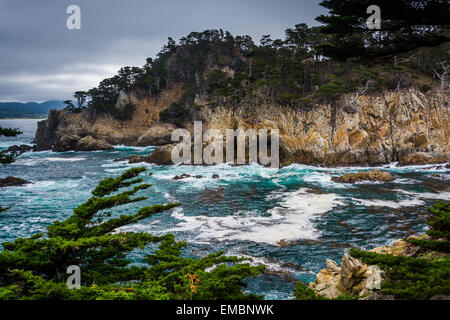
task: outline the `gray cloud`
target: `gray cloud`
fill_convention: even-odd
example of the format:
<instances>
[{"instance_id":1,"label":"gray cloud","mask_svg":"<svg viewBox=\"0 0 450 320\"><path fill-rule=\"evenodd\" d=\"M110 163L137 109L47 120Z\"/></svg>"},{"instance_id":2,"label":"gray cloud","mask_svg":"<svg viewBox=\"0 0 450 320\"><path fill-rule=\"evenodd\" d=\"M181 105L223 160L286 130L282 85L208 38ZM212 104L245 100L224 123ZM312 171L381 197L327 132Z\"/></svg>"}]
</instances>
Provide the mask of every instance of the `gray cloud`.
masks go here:
<instances>
[{"instance_id":1,"label":"gray cloud","mask_svg":"<svg viewBox=\"0 0 450 320\"><path fill-rule=\"evenodd\" d=\"M316 24L314 18L325 11L318 4L320 0L297 1L293 0L230 0L226 1L208 0L169 0L163 1L141 0L3 0L0 3L0 101L40 101L50 99L67 99L75 90L85 90L97 85L101 79L111 76L121 67L127 65L143 66L146 58L155 56L169 36L177 40L193 31L201 31L214 28L230 31L233 35L248 34L257 42L263 34L270 34L274 38L284 37L284 30L298 23ZM72 4L80 5L81 11L81 30L67 30L66 25L66 7Z\"/></svg>"}]
</instances>

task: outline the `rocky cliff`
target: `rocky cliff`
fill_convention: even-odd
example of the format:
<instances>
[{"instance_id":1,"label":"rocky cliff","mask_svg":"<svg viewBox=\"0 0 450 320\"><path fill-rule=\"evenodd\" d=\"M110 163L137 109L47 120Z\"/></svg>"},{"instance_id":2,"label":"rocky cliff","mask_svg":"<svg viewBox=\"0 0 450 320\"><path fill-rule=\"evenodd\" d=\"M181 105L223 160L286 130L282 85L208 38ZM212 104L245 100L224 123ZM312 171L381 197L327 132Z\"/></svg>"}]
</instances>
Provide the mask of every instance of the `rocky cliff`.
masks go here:
<instances>
[{"instance_id":1,"label":"rocky cliff","mask_svg":"<svg viewBox=\"0 0 450 320\"><path fill-rule=\"evenodd\" d=\"M332 104L316 105L308 111L301 110L297 111L286 107L266 106L233 109L222 107L211 109L204 105L201 115L204 129L248 128L261 129L278 128L280 132L280 161L282 165L297 163L329 165L377 165L398 161L403 164L412 164L446 162L450 159L449 143L450 139L449 94L435 89L425 94L415 89L411 89L359 96L356 101L352 95L345 95ZM70 114L63 111L51 111L48 119L39 123L35 141L39 149L52 147L54 151L79 150L79 140L88 136L94 150L96 140L101 150L107 148L108 144L147 145L163 145L170 142L170 135L175 126L159 121L159 113L181 98L184 92L183 87L175 85L155 97L139 97L133 94L122 93L117 103L119 107L131 102L137 105L131 121L118 121L107 115L102 115L90 119L85 113L77 114ZM170 157L170 148L166 148L167 157Z\"/></svg>"},{"instance_id":2,"label":"rocky cliff","mask_svg":"<svg viewBox=\"0 0 450 320\"><path fill-rule=\"evenodd\" d=\"M116 105L118 109L130 103L136 106L131 120L125 121L118 120L108 114L94 114L90 110L80 113L70 113L63 110L59 111L53 110L49 113L48 119L38 123L37 131L35 136L36 150L46 150L63 151L74 150L85 151L89 148L80 148L87 145L85 141L80 143L81 139L89 140L90 150L108 149L113 145L121 144L138 146L155 145L162 145L170 142L171 133L174 128L171 124L159 123L159 113L181 97L183 90L181 86L173 86L170 90L166 90L157 96L149 97L142 97L132 93L131 94L121 93Z\"/></svg>"},{"instance_id":3,"label":"rocky cliff","mask_svg":"<svg viewBox=\"0 0 450 320\"><path fill-rule=\"evenodd\" d=\"M209 128L278 128L280 132L280 160L283 165L294 163L337 165L365 164L374 165L398 161L404 164L443 162L450 161L449 144L450 139L449 96L441 92L435 91L426 95L413 89L403 91L382 93L369 96L361 96L353 103L353 96L343 96L334 107L330 105L319 105L308 111L295 111L278 108L259 108L258 112L247 114L242 111L238 113L223 109L213 114L208 124Z\"/></svg>"}]
</instances>

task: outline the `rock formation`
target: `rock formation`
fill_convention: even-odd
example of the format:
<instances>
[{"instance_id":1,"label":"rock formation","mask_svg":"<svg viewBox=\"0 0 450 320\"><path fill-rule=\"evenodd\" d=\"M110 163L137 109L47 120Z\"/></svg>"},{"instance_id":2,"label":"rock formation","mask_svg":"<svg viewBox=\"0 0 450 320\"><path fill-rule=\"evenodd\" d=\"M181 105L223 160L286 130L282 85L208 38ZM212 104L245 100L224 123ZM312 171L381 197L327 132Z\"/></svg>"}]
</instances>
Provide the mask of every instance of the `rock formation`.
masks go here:
<instances>
[{"instance_id":1,"label":"rock formation","mask_svg":"<svg viewBox=\"0 0 450 320\"><path fill-rule=\"evenodd\" d=\"M332 182L343 183L353 183L365 181L373 181L386 182L390 182L395 180L391 173L387 172L383 172L379 170L372 170L374 171L363 172L351 173L347 173L342 176L338 177L332 177Z\"/></svg>"},{"instance_id":2,"label":"rock formation","mask_svg":"<svg viewBox=\"0 0 450 320\"><path fill-rule=\"evenodd\" d=\"M376 291L380 289L381 282L385 277L384 272L377 266L369 266L365 264L360 260L345 254L342 259L341 268L334 260L326 260L326 264L327 268L320 271L317 275L315 281L309 283L309 287L314 290L317 294L330 299L345 295L357 295L363 299L390 299L390 297L381 294ZM387 254L395 256L420 257L425 256L429 257L437 252L430 250L423 250L422 248L402 239L398 239L390 246L377 247L369 251L379 254ZM412 239L426 240L431 238L427 234L418 236L418 235L409 236L407 240Z\"/></svg>"},{"instance_id":3,"label":"rock formation","mask_svg":"<svg viewBox=\"0 0 450 320\"><path fill-rule=\"evenodd\" d=\"M34 141L36 145L35 150L48 150L61 151L76 150L77 142L90 135L94 140L104 141L111 145L117 145L121 144L138 146L149 145L158 145L165 144L171 140L169 134L174 128L169 124L159 123L159 113L181 97L183 90L181 86L174 85L171 89L163 92L159 95L151 97L143 96L138 96L132 93L128 94L122 92L117 104L117 109L130 102L137 104L131 120L120 121L107 114L97 114L91 110L79 113L69 113L63 110L58 111L54 110L50 111L48 119L39 122ZM100 150L107 146L103 143L98 143Z\"/></svg>"},{"instance_id":4,"label":"rock formation","mask_svg":"<svg viewBox=\"0 0 450 320\"><path fill-rule=\"evenodd\" d=\"M310 288L315 290L316 293L327 298L337 298L343 295L351 295L358 294L362 296L369 294L372 290L377 288L383 276L383 274L377 266L368 266L361 261L345 254L342 259L341 268L334 260L326 260L327 268L320 271L317 275L314 283L310 283Z\"/></svg>"},{"instance_id":5,"label":"rock formation","mask_svg":"<svg viewBox=\"0 0 450 320\"><path fill-rule=\"evenodd\" d=\"M31 183L23 179L9 176L3 179L0 178L0 188L5 187L17 186L21 186L25 184L27 184Z\"/></svg>"},{"instance_id":6,"label":"rock formation","mask_svg":"<svg viewBox=\"0 0 450 320\"><path fill-rule=\"evenodd\" d=\"M92 138L92 136L87 136L83 138L82 138L76 142L75 148L75 151L82 151L103 150L110 150L114 148L108 143L105 140L101 139L100 140Z\"/></svg>"},{"instance_id":7,"label":"rock formation","mask_svg":"<svg viewBox=\"0 0 450 320\"><path fill-rule=\"evenodd\" d=\"M29 151L33 150L33 147L28 145L23 144L21 145L15 145L11 146L6 150L2 152L9 153L13 153L17 156Z\"/></svg>"},{"instance_id":8,"label":"rock formation","mask_svg":"<svg viewBox=\"0 0 450 320\"><path fill-rule=\"evenodd\" d=\"M361 95L352 106L352 110L345 108L353 99L353 95L343 95L333 108L331 105L317 105L307 111L277 106L263 106L253 107L250 111L238 108L234 110L222 107L211 110L205 105L200 118L204 121L203 130L214 128L224 130L229 128L258 129L278 128L280 132L280 161L282 166L298 163L333 166L338 165L378 165L397 161L401 164L447 163L450 159L449 143L450 139L449 98L448 94L434 89L426 94L412 88L400 91L380 93L369 95ZM37 145L36 149L52 148L56 151L65 151L69 148L75 149L76 142L89 135L94 139L103 140L112 145L118 144L135 145L164 145L156 151L151 160L159 164L170 164L170 147L163 144L170 142L170 134L174 127L159 120L159 112L166 109L181 97L184 92L183 86L173 85L171 88L154 97L141 97L131 94L122 94L117 104L124 103L131 98L137 105L131 121L118 121L107 115L98 115L90 119L85 113L77 114L69 114L64 111L51 111L48 119L39 123L35 141Z\"/></svg>"}]
</instances>

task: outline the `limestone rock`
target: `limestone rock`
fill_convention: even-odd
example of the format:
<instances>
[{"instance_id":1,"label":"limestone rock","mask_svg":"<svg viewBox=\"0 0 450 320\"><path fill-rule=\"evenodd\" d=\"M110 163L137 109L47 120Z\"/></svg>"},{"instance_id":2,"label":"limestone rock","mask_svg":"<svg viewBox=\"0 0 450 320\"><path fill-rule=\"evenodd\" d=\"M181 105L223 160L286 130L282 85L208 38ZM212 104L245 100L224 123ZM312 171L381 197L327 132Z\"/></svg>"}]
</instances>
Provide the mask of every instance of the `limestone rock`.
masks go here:
<instances>
[{"instance_id":1,"label":"limestone rock","mask_svg":"<svg viewBox=\"0 0 450 320\"><path fill-rule=\"evenodd\" d=\"M142 135L138 138L137 145L142 146L158 146L167 144L171 142L171 137L172 133L176 128L172 125L158 125L149 129Z\"/></svg>"},{"instance_id":2,"label":"limestone rock","mask_svg":"<svg viewBox=\"0 0 450 320\"><path fill-rule=\"evenodd\" d=\"M249 117L247 110L220 108L211 113L205 105L200 112L192 111L191 120L204 119L204 129L218 129L224 131L229 128L256 129L280 129L280 159L281 167L296 163L333 166L340 165L379 165L397 161L400 165L449 162L450 158L450 141L448 137L449 120L448 116L448 97L445 92L434 90L424 94L413 88L402 90L362 95L354 102L354 93L344 94L336 103L338 107L334 109L329 105L317 105L312 108L299 110L275 105L268 107L255 106L256 111ZM157 95L150 96L143 94L121 92L117 104L118 109L131 103L136 106L131 120L120 121L105 113L100 113L90 109L77 114L71 114L64 111L51 111L47 120L39 122L35 140L37 150L53 149L57 151L73 150L76 144L76 135L80 138L91 136L95 139L102 139L111 144L140 145L157 145L170 142L168 138L171 126L160 121L159 114L181 98L186 90L181 84L174 84ZM192 121L186 123L186 129L192 129ZM207 97L195 104L207 103ZM169 164L165 155L164 163Z\"/></svg>"},{"instance_id":3,"label":"limestone rock","mask_svg":"<svg viewBox=\"0 0 450 320\"><path fill-rule=\"evenodd\" d=\"M356 288L354 291L353 287L359 284L367 270L367 266L360 260L352 257L347 254L343 256L340 276L341 274L341 283L346 290L350 292L355 291L360 291Z\"/></svg>"},{"instance_id":4,"label":"limestone rock","mask_svg":"<svg viewBox=\"0 0 450 320\"><path fill-rule=\"evenodd\" d=\"M334 274L339 274L341 271L341 269L335 261L328 259L326 260L327 270Z\"/></svg>"},{"instance_id":5,"label":"limestone rock","mask_svg":"<svg viewBox=\"0 0 450 320\"><path fill-rule=\"evenodd\" d=\"M379 170L372 170L374 171L363 172L351 173L347 173L342 176L338 177L332 177L332 182L343 183L353 183L365 181L373 181L390 182L396 179L388 172L383 172Z\"/></svg>"},{"instance_id":6,"label":"limestone rock","mask_svg":"<svg viewBox=\"0 0 450 320\"><path fill-rule=\"evenodd\" d=\"M384 275L382 271L376 266L368 266L360 260L346 254L343 256L341 268L340 268L334 260L327 260L327 268L322 270L318 273L314 282L309 284L309 287L314 290L318 294L327 298L337 298L343 295L353 295L358 294L361 296L366 296L371 294L375 290L381 289L380 288L381 281Z\"/></svg>"},{"instance_id":7,"label":"limestone rock","mask_svg":"<svg viewBox=\"0 0 450 320\"><path fill-rule=\"evenodd\" d=\"M91 136L87 136L83 138L76 142L74 150L77 151L86 151L105 150L110 150L114 148L108 143L105 140L95 139Z\"/></svg>"},{"instance_id":8,"label":"limestone rock","mask_svg":"<svg viewBox=\"0 0 450 320\"><path fill-rule=\"evenodd\" d=\"M147 157L146 162L153 163L159 165L173 165L172 156L172 149L173 149L175 145L171 144L169 145L165 145L158 148L154 150L154 151L151 155Z\"/></svg>"},{"instance_id":9,"label":"limestone rock","mask_svg":"<svg viewBox=\"0 0 450 320\"><path fill-rule=\"evenodd\" d=\"M53 146L52 150L56 152L62 152L74 150L76 145L81 138L78 135L74 134L69 134L71 135L66 135L60 138Z\"/></svg>"}]
</instances>

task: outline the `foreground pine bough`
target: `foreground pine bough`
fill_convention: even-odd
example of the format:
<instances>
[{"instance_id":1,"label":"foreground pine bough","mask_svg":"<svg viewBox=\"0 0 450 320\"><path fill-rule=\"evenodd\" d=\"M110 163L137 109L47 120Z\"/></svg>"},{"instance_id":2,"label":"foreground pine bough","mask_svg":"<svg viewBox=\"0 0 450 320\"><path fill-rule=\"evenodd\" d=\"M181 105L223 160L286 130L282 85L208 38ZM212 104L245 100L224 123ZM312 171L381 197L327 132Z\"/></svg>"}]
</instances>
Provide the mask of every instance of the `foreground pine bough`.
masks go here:
<instances>
[{"instance_id":1,"label":"foreground pine bough","mask_svg":"<svg viewBox=\"0 0 450 320\"><path fill-rule=\"evenodd\" d=\"M244 293L244 279L250 276L256 276L264 270L263 266L253 267L240 258L224 256L222 251L197 259L182 258L182 250L188 243L175 241L173 235L156 236L145 233L130 233L114 232L117 228L136 222L178 206L174 203L141 208L138 213L105 219L111 215L108 210L115 207L137 202L147 199L146 197L135 196L139 191L148 189L151 185L142 184L143 179L138 177L146 168L134 168L127 171L117 178L103 179L92 193L93 197L76 208L72 216L62 222L56 221L47 228L47 235L38 234L3 244L3 250L0 254L0 299L193 299L257 299L255 295ZM130 266L126 256L133 250L142 249L153 244L160 244L158 248L146 256L146 266ZM71 290L66 287L66 269L72 265L80 266L81 272L81 290ZM127 191L117 192L122 188L133 187Z\"/></svg>"}]
</instances>

